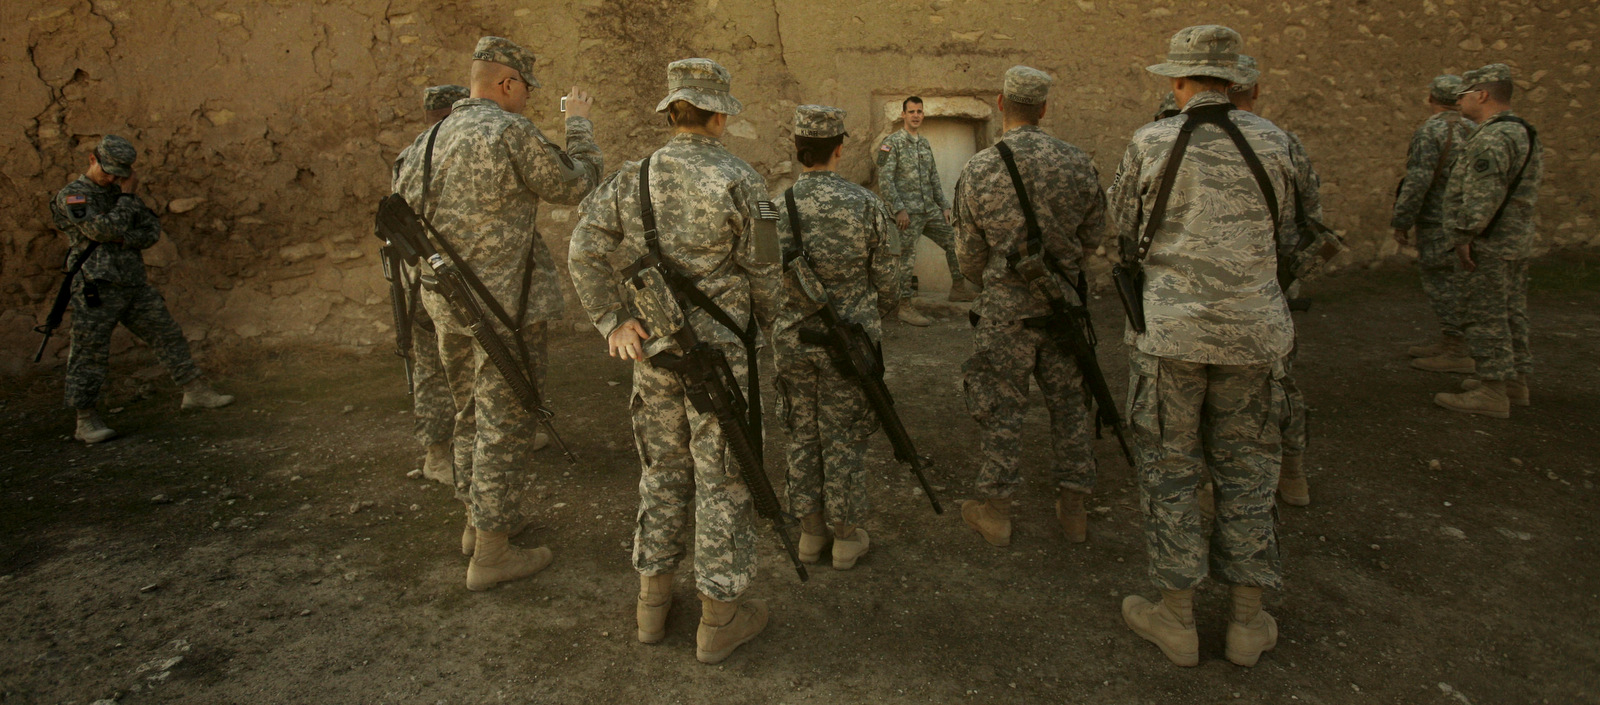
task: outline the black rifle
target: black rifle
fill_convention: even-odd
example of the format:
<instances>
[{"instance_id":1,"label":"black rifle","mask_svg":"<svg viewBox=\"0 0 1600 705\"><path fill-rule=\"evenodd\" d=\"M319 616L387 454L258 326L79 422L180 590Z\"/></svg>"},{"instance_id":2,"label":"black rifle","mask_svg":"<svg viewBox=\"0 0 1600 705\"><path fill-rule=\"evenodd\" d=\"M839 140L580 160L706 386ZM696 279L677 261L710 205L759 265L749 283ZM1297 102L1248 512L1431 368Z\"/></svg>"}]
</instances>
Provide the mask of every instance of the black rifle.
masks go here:
<instances>
[{"instance_id":1,"label":"black rifle","mask_svg":"<svg viewBox=\"0 0 1600 705\"><path fill-rule=\"evenodd\" d=\"M1073 282L1044 249L1041 231L1012 151L1003 140L995 145L1005 163L1017 194L1028 232L1027 237L1017 251L1008 256L1008 264L1029 286L1036 295L1048 301L1052 313L1042 317L1025 320L1024 326L1042 329L1063 354L1073 358L1090 394L1085 404L1092 404L1096 412L1097 434L1101 426L1111 426L1129 466L1136 464L1125 437L1125 426L1095 354L1097 342L1086 301L1087 281L1082 275ZM1070 281L1078 300L1076 304L1068 301L1064 285Z\"/></svg>"},{"instance_id":2,"label":"black rifle","mask_svg":"<svg viewBox=\"0 0 1600 705\"><path fill-rule=\"evenodd\" d=\"M832 362L841 375L856 382L866 396L868 403L876 414L892 446L896 460L907 464L931 503L936 514L942 514L942 508L923 470L932 462L919 455L895 408L894 400L883 379L884 369L880 348L874 344L864 327L858 323L848 323L839 318L824 288L819 294L821 307L817 313L827 332L799 330L799 339L804 343L825 347ZM801 249L785 255L786 264L800 257L814 272L815 268L805 248L798 212L791 187L785 195L791 231Z\"/></svg>"},{"instance_id":3,"label":"black rifle","mask_svg":"<svg viewBox=\"0 0 1600 705\"><path fill-rule=\"evenodd\" d=\"M380 201L376 222L376 235L392 246L397 246L403 260L409 264L422 260L427 261L433 272L432 288L447 300L457 321L470 332L484 350L486 356L505 379L519 402L547 431L569 461L574 463L578 460L563 441L551 422L554 413L546 406L531 370L522 364L493 327L463 272L434 248L423 227L432 228L417 215L400 194L391 194Z\"/></svg>"},{"instance_id":4,"label":"black rifle","mask_svg":"<svg viewBox=\"0 0 1600 705\"><path fill-rule=\"evenodd\" d=\"M44 323L33 328L34 331L43 335L43 339L33 359L33 363L39 363L54 332L61 324L66 310L70 304L72 283L86 262L99 246L99 242L91 241L77 260L73 262L69 251L63 269L64 277ZM86 302L92 307L98 305L98 297L91 295L86 282Z\"/></svg>"},{"instance_id":5,"label":"black rifle","mask_svg":"<svg viewBox=\"0 0 1600 705\"><path fill-rule=\"evenodd\" d=\"M742 331L730 315L663 258L659 246L655 216L649 190L649 156L641 162L639 177L639 200L647 254L624 270L624 276L633 276L642 269L653 268L660 272L670 295L685 312L689 304L700 308L744 342L749 373L750 398L746 398L724 354L715 347L699 340L684 315L684 325L669 335L683 353L657 352L648 363L677 374L684 385L685 395L698 412L712 414L719 423L728 453L734 458L740 474L750 492L757 515L771 522L802 583L810 578L787 531L798 522L784 513L764 468L763 439L760 398L759 365L754 346L757 331L754 313Z\"/></svg>"},{"instance_id":6,"label":"black rifle","mask_svg":"<svg viewBox=\"0 0 1600 705\"><path fill-rule=\"evenodd\" d=\"M392 314L394 320L396 344L396 355L403 359L409 394L415 394L414 377L414 362L412 356L412 324L402 259L397 247L387 243L380 251L384 278L389 282Z\"/></svg>"}]
</instances>

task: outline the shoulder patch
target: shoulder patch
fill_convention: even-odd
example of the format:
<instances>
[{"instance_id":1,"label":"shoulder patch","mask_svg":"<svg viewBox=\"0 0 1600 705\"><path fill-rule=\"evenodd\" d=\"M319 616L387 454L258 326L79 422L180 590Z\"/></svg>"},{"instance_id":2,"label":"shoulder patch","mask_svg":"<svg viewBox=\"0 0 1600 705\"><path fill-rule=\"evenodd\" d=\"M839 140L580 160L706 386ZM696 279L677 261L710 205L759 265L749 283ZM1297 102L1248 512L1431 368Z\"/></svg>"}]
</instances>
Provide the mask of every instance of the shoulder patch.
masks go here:
<instances>
[{"instance_id":1,"label":"shoulder patch","mask_svg":"<svg viewBox=\"0 0 1600 705\"><path fill-rule=\"evenodd\" d=\"M1474 170L1480 173L1488 171L1492 165L1489 159L1485 158L1479 158L1474 164Z\"/></svg>"},{"instance_id":2,"label":"shoulder patch","mask_svg":"<svg viewBox=\"0 0 1600 705\"><path fill-rule=\"evenodd\" d=\"M65 196L65 203L68 205L86 204L87 200L86 196L79 194L74 194Z\"/></svg>"},{"instance_id":3,"label":"shoulder patch","mask_svg":"<svg viewBox=\"0 0 1600 705\"><path fill-rule=\"evenodd\" d=\"M890 145L885 141L880 147L880 151L884 152L888 152L892 151Z\"/></svg>"}]
</instances>

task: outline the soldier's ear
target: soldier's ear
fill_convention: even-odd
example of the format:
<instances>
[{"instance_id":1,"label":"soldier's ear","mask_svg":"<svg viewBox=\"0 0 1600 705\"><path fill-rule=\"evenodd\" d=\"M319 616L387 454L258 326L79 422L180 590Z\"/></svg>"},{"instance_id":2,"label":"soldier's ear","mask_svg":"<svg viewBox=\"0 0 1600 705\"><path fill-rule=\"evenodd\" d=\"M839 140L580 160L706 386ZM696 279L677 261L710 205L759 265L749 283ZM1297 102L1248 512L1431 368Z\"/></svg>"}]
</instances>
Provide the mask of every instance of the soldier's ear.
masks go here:
<instances>
[{"instance_id":1,"label":"soldier's ear","mask_svg":"<svg viewBox=\"0 0 1600 705\"><path fill-rule=\"evenodd\" d=\"M835 160L842 159L843 143L838 144L833 151L830 159Z\"/></svg>"}]
</instances>

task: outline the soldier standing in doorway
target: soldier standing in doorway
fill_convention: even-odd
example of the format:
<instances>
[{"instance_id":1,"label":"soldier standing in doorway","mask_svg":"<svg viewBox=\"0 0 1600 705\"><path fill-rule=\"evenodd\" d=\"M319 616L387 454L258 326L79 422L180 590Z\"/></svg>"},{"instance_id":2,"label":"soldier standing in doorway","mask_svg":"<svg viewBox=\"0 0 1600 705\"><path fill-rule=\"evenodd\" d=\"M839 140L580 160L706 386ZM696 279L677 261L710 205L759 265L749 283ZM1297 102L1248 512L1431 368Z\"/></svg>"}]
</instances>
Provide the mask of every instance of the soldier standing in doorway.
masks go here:
<instances>
[{"instance_id":1,"label":"soldier standing in doorway","mask_svg":"<svg viewBox=\"0 0 1600 705\"><path fill-rule=\"evenodd\" d=\"M950 206L944 194L930 143L920 132L924 119L924 103L919 96L910 96L902 102L902 128L886 137L879 146L877 154L879 189L894 216L900 232L901 273L899 320L910 325L927 326L932 321L911 305L911 278L915 265L915 251L918 238L924 235L943 249L952 279L950 301L972 301L976 296L976 291L961 274L954 250Z\"/></svg>"}]
</instances>

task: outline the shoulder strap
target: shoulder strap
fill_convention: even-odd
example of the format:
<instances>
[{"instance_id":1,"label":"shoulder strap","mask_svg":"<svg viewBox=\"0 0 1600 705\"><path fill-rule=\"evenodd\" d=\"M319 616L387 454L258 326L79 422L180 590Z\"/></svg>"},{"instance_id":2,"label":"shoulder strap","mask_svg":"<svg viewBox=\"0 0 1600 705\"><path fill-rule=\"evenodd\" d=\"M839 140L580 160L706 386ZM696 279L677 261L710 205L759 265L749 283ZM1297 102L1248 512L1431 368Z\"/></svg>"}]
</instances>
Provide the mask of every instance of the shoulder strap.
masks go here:
<instances>
[{"instance_id":1,"label":"shoulder strap","mask_svg":"<svg viewBox=\"0 0 1600 705\"><path fill-rule=\"evenodd\" d=\"M1482 232L1485 236L1492 231L1500 219L1513 196L1518 188L1535 150L1538 149L1537 132L1530 123L1520 117L1507 115L1493 118L1485 126L1500 122L1512 122L1518 124L1524 128L1528 135L1528 146L1522 165L1508 186L1503 200Z\"/></svg>"},{"instance_id":2,"label":"shoulder strap","mask_svg":"<svg viewBox=\"0 0 1600 705\"><path fill-rule=\"evenodd\" d=\"M996 148L1005 164L1018 198L1026 226L1027 235L1024 241L1019 243L1017 251L1007 259L1019 259L1043 250L1042 233L1024 183L1015 161L1014 153L1006 142L1002 140L996 143Z\"/></svg>"},{"instance_id":3,"label":"shoulder strap","mask_svg":"<svg viewBox=\"0 0 1600 705\"><path fill-rule=\"evenodd\" d=\"M1180 127L1180 132L1173 144L1164 167L1150 215L1143 232L1136 244L1130 241L1124 241L1123 261L1131 263L1142 261L1147 254L1156 233L1164 218L1166 206L1176 178L1177 172L1197 123L1192 112Z\"/></svg>"}]
</instances>

